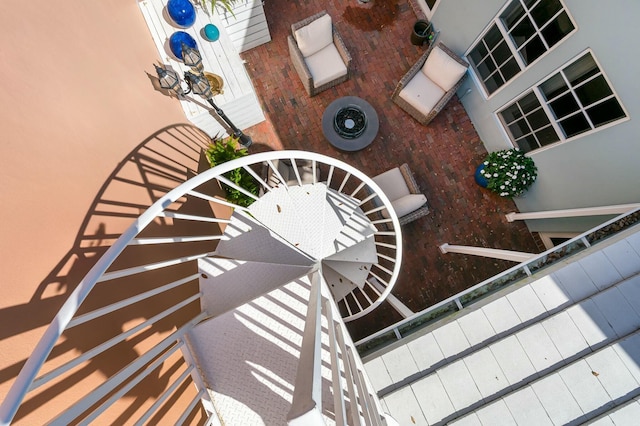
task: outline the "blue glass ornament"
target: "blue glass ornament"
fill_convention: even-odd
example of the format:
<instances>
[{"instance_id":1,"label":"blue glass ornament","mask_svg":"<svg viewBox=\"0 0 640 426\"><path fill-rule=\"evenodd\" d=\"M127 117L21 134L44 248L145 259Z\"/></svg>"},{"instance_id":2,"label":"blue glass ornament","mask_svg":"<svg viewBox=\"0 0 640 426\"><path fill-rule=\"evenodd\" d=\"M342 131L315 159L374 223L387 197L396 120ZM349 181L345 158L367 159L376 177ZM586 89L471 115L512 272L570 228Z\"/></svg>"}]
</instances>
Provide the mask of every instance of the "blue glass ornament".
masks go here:
<instances>
[{"instance_id":1,"label":"blue glass ornament","mask_svg":"<svg viewBox=\"0 0 640 426\"><path fill-rule=\"evenodd\" d=\"M214 25L212 24L209 24L205 25L204 30L205 36L208 40L213 42L218 40L220 35L219 29Z\"/></svg>"},{"instance_id":2,"label":"blue glass ornament","mask_svg":"<svg viewBox=\"0 0 640 426\"><path fill-rule=\"evenodd\" d=\"M167 4L167 10L169 15L174 22L179 26L185 28L189 27L193 25L196 19L196 12L194 7L192 3L188 0L169 0Z\"/></svg>"},{"instance_id":3,"label":"blue glass ornament","mask_svg":"<svg viewBox=\"0 0 640 426\"><path fill-rule=\"evenodd\" d=\"M169 42L169 46L172 52L178 59L182 60L182 43L192 48L197 49L197 45L195 40L188 33L181 31L175 31L170 37Z\"/></svg>"}]
</instances>

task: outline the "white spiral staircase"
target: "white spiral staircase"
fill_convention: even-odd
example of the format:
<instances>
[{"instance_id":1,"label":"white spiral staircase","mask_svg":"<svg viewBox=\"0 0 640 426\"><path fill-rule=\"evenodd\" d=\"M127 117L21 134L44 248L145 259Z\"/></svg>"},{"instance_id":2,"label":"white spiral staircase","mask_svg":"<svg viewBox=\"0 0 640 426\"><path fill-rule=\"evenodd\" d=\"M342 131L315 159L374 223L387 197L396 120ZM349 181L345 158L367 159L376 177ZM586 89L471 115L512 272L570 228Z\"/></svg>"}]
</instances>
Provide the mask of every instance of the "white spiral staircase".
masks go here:
<instances>
[{"instance_id":1,"label":"white spiral staircase","mask_svg":"<svg viewBox=\"0 0 640 426\"><path fill-rule=\"evenodd\" d=\"M367 175L342 162L319 154L297 151L277 151L252 155L225 163L198 175L161 197L110 247L80 283L50 325L0 407L0 424L9 424L23 403L28 407L30 395L58 387L64 404L55 404L52 424L89 423L100 417L111 422L108 412L119 409L140 424L154 420L169 402L180 399L176 389L186 386L194 391L174 423L233 424L226 416L241 414L242 401L227 404L229 389L217 393L216 385L241 387L239 369L249 364L245 352L256 352L260 365L252 368L250 375L261 374L288 391L281 395L289 409L285 419L290 424L393 424L382 412L344 323L372 312L391 291L399 273L402 248L399 222L387 198ZM73 342L75 330L99 330L105 322L114 323L120 314L134 310L143 318L136 324L121 324L121 332L83 344L80 356L49 356L63 342ZM123 359L112 374L95 383L95 378L78 377L78 367L102 358ZM259 185L261 196L256 196L230 182L224 175L239 167L249 172ZM232 204L219 196L221 184L229 186L256 200L247 208ZM151 397L135 387L151 379L160 381L165 389L156 389ZM290 161L296 178L287 182L278 171L277 161ZM118 350L132 340L134 358L118 356ZM253 389L235 395L253 400L252 411L260 411ZM165 380L163 370L176 357L176 374ZM114 291L123 286L130 290L124 299L113 300ZM273 417L257 412L255 417L274 421L285 418L281 411ZM80 396L69 398L65 386L83 389ZM311 181L304 180L300 165L312 168ZM130 407L130 395L138 395L139 406ZM234 211L229 217L220 217L220 208ZM273 358L281 372L264 360ZM239 318L249 324L238 328ZM87 297L91 302L79 309ZM281 356L286 346L289 356Z\"/></svg>"}]
</instances>

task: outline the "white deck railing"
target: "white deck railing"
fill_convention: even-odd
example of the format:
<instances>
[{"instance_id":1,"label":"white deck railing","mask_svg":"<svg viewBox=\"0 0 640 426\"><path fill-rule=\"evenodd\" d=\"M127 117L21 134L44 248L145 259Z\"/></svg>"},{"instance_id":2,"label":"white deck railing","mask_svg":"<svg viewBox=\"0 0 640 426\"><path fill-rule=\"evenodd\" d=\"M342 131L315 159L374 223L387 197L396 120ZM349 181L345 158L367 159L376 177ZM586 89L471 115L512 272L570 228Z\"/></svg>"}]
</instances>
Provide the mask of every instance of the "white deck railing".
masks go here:
<instances>
[{"instance_id":1,"label":"white deck railing","mask_svg":"<svg viewBox=\"0 0 640 426\"><path fill-rule=\"evenodd\" d=\"M183 383L191 382L195 390L175 423L179 424L194 416L196 409L214 425L216 416L207 390L183 338L204 316L200 311L196 261L215 252L217 241L225 237L222 229L229 219L214 217L211 207L196 212L191 206L211 203L231 207L238 212L246 212L247 208L230 203L212 193L208 184L215 181L245 191L223 177L229 171L242 167L268 192L273 188L252 166L266 165L277 172L272 161L289 158L296 169L297 181L302 184L295 160L311 161L314 170L320 170L323 184L332 190L346 194L364 209L376 197L382 206L363 212L379 229L374 235L379 259L369 272L383 287L382 291L367 280L362 288L357 287L338 304L326 296L326 287L321 276L315 287L323 286L318 293L325 292L319 304L331 318L332 356L339 354L342 371L336 363L334 374L346 373L352 420L363 416L367 424L379 424L379 403L364 378L362 364L342 321L362 317L381 303L391 291L399 274L402 244L399 222L390 202L371 179L353 167L329 157L301 151L276 151L253 155L228 162L199 174L164 195L135 220L94 265L71 294L44 333L0 406L0 425L10 424L17 413L22 418L32 413L18 411L31 392L39 389L47 396L46 384L64 385L46 399L55 402L54 407L42 405L54 424L89 423L121 400L123 396L150 377L160 376L160 369L170 357L180 356L185 367L153 395L154 401L136 409L138 425L154 417ZM79 367L94 362L101 357L109 359L115 373L100 382L83 376ZM119 333L101 338L95 346L88 348L82 330L93 344L104 325L118 323ZM145 351L139 354L129 346L124 357L118 352L125 343L133 341L144 342ZM346 418L343 392L341 387L336 394L337 406L342 406L340 424L352 424ZM86 395L70 401L64 391L86 387ZM317 333L320 323L316 321L313 334L313 363L318 363ZM305 385L295 391L297 401L309 392ZM389 209L389 219L378 215L382 209ZM126 316L133 310L138 324L131 325L131 316ZM67 348L76 342L80 355ZM56 358L66 350L64 363ZM122 292L127 296L118 300L115 295ZM87 299L91 300L90 306L82 305ZM314 370L312 381L318 376Z\"/></svg>"},{"instance_id":2,"label":"white deck railing","mask_svg":"<svg viewBox=\"0 0 640 426\"><path fill-rule=\"evenodd\" d=\"M462 310L469 307L489 294L516 283L538 271L562 260L564 256L572 254L587 248L595 243L603 240L609 233L614 234L628 225L616 225L620 222L624 222L633 215L637 215L640 209L636 207L581 234L498 274L417 313L355 342L356 347L362 356L367 356L437 321L441 320ZM605 231L610 227L614 228L612 232Z\"/></svg>"}]
</instances>

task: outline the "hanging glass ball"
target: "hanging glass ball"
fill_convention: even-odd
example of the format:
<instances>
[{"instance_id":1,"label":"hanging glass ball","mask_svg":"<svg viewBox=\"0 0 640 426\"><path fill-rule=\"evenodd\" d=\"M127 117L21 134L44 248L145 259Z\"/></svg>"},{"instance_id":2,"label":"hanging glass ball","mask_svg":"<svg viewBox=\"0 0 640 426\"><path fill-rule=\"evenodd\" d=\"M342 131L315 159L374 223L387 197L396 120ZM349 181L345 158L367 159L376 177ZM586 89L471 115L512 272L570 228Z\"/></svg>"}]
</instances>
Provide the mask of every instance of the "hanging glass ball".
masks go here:
<instances>
[{"instance_id":1,"label":"hanging glass ball","mask_svg":"<svg viewBox=\"0 0 640 426\"><path fill-rule=\"evenodd\" d=\"M205 36L208 40L213 42L218 40L220 35L219 29L214 25L212 24L209 24L205 25L204 30Z\"/></svg>"},{"instance_id":2,"label":"hanging glass ball","mask_svg":"<svg viewBox=\"0 0 640 426\"><path fill-rule=\"evenodd\" d=\"M195 40L187 33L183 31L175 31L170 37L169 42L169 46L172 52L177 58L181 60L183 59L182 52L182 45L183 43L189 47L197 49L197 45Z\"/></svg>"},{"instance_id":3,"label":"hanging glass ball","mask_svg":"<svg viewBox=\"0 0 640 426\"><path fill-rule=\"evenodd\" d=\"M169 0L167 4L167 11L172 20L179 26L185 28L189 27L193 25L196 19L196 12L194 7L192 3L188 0Z\"/></svg>"}]
</instances>

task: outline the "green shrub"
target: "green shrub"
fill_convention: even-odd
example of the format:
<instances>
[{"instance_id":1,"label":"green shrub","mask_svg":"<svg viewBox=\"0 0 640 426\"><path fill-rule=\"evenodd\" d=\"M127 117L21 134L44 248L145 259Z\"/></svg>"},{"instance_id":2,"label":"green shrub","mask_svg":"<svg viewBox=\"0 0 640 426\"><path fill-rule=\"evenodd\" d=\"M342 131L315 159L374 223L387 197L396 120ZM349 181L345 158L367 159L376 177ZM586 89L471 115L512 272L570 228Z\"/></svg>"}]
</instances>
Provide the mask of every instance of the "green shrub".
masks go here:
<instances>
[{"instance_id":1,"label":"green shrub","mask_svg":"<svg viewBox=\"0 0 640 426\"><path fill-rule=\"evenodd\" d=\"M209 164L214 167L225 162L246 156L248 153L246 148L240 148L237 138L231 136L223 139L217 138L209 145L205 153ZM226 173L223 176L240 187L257 196L259 193L259 188L253 177L247 171L242 168L238 168ZM256 200L244 194L238 190L223 184L222 186L226 193L228 201L243 207L247 207Z\"/></svg>"}]
</instances>

